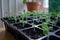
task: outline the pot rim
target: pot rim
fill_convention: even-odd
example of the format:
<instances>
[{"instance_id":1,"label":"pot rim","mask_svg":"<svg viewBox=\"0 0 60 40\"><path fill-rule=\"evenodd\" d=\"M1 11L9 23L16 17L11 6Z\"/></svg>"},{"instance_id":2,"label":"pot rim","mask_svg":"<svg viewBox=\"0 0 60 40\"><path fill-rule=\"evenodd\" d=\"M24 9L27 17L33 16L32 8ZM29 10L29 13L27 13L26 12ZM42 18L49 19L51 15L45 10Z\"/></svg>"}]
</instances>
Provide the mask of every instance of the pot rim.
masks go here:
<instances>
[{"instance_id":1,"label":"pot rim","mask_svg":"<svg viewBox=\"0 0 60 40\"><path fill-rule=\"evenodd\" d=\"M30 3L34 3L41 4L41 2L27 2L27 4Z\"/></svg>"}]
</instances>

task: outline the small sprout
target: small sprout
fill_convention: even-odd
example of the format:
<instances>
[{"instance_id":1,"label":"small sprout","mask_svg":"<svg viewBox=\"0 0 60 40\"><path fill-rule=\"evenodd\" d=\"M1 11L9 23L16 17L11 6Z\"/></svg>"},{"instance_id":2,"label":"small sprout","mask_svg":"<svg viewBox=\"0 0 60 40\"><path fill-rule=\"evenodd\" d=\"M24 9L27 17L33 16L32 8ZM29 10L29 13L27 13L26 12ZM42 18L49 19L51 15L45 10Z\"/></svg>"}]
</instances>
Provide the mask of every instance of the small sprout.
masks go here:
<instances>
[{"instance_id":1,"label":"small sprout","mask_svg":"<svg viewBox=\"0 0 60 40\"><path fill-rule=\"evenodd\" d=\"M45 19L47 23L50 22L50 18L47 18Z\"/></svg>"},{"instance_id":2,"label":"small sprout","mask_svg":"<svg viewBox=\"0 0 60 40\"><path fill-rule=\"evenodd\" d=\"M13 16L14 19L18 18L16 17L18 16Z\"/></svg>"},{"instance_id":3,"label":"small sprout","mask_svg":"<svg viewBox=\"0 0 60 40\"><path fill-rule=\"evenodd\" d=\"M31 23L32 27L34 24L35 23Z\"/></svg>"},{"instance_id":4,"label":"small sprout","mask_svg":"<svg viewBox=\"0 0 60 40\"><path fill-rule=\"evenodd\" d=\"M27 14L29 17L32 12L28 11Z\"/></svg>"},{"instance_id":5,"label":"small sprout","mask_svg":"<svg viewBox=\"0 0 60 40\"><path fill-rule=\"evenodd\" d=\"M24 22L21 20L18 22L23 23L23 28L24 26Z\"/></svg>"},{"instance_id":6,"label":"small sprout","mask_svg":"<svg viewBox=\"0 0 60 40\"><path fill-rule=\"evenodd\" d=\"M42 26L43 30L43 34L46 34L44 35L48 34L49 30L49 29L48 25L43 23Z\"/></svg>"},{"instance_id":7,"label":"small sprout","mask_svg":"<svg viewBox=\"0 0 60 40\"><path fill-rule=\"evenodd\" d=\"M49 30L53 30L53 27L49 27Z\"/></svg>"},{"instance_id":8,"label":"small sprout","mask_svg":"<svg viewBox=\"0 0 60 40\"><path fill-rule=\"evenodd\" d=\"M7 16L2 19L6 19L4 20L11 18L8 16Z\"/></svg>"},{"instance_id":9,"label":"small sprout","mask_svg":"<svg viewBox=\"0 0 60 40\"><path fill-rule=\"evenodd\" d=\"M31 23L32 27L33 27L34 27L34 31L35 31L35 27L33 26L34 24L35 23Z\"/></svg>"},{"instance_id":10,"label":"small sprout","mask_svg":"<svg viewBox=\"0 0 60 40\"><path fill-rule=\"evenodd\" d=\"M24 21L21 20L18 22L22 23Z\"/></svg>"},{"instance_id":11,"label":"small sprout","mask_svg":"<svg viewBox=\"0 0 60 40\"><path fill-rule=\"evenodd\" d=\"M49 31L45 30L44 29L43 34L47 35L49 33L47 32Z\"/></svg>"},{"instance_id":12,"label":"small sprout","mask_svg":"<svg viewBox=\"0 0 60 40\"><path fill-rule=\"evenodd\" d=\"M23 13L25 14L21 17L23 18L26 18L27 17L27 13Z\"/></svg>"},{"instance_id":13,"label":"small sprout","mask_svg":"<svg viewBox=\"0 0 60 40\"><path fill-rule=\"evenodd\" d=\"M36 31L35 28L34 26L34 31Z\"/></svg>"},{"instance_id":14,"label":"small sprout","mask_svg":"<svg viewBox=\"0 0 60 40\"><path fill-rule=\"evenodd\" d=\"M26 4L27 2L27 0L23 0L23 3Z\"/></svg>"},{"instance_id":15,"label":"small sprout","mask_svg":"<svg viewBox=\"0 0 60 40\"><path fill-rule=\"evenodd\" d=\"M7 18L9 18L9 16L4 17Z\"/></svg>"}]
</instances>

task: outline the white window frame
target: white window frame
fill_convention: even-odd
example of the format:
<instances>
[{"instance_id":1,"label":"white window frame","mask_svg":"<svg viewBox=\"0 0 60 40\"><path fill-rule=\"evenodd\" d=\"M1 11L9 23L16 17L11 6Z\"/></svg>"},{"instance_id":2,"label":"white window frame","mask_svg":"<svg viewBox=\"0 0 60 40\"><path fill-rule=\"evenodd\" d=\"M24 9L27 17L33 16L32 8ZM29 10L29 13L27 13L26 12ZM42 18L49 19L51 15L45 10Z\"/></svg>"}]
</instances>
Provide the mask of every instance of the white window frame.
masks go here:
<instances>
[{"instance_id":1,"label":"white window frame","mask_svg":"<svg viewBox=\"0 0 60 40\"><path fill-rule=\"evenodd\" d=\"M49 0L43 0L43 8L49 8Z\"/></svg>"}]
</instances>

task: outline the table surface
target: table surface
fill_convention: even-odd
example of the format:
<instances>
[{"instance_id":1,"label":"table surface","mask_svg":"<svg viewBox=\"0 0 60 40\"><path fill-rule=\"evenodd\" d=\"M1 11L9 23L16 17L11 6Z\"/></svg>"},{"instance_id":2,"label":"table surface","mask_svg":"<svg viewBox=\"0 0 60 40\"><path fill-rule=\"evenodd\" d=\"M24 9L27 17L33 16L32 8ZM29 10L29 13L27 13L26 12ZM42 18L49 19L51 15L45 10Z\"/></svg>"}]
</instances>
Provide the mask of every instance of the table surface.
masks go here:
<instances>
[{"instance_id":1,"label":"table surface","mask_svg":"<svg viewBox=\"0 0 60 40\"><path fill-rule=\"evenodd\" d=\"M0 40L15 40L14 36L8 32L6 31L4 27L0 28Z\"/></svg>"}]
</instances>

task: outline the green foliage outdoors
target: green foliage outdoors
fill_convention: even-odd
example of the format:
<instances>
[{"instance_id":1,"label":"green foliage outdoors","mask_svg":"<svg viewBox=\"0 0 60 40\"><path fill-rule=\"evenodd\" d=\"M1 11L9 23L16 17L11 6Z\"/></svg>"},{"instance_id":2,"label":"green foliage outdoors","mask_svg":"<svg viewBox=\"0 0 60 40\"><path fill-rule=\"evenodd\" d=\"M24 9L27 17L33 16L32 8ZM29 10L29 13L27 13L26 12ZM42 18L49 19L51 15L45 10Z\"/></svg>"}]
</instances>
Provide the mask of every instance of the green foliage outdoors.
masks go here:
<instances>
[{"instance_id":1,"label":"green foliage outdoors","mask_svg":"<svg viewBox=\"0 0 60 40\"><path fill-rule=\"evenodd\" d=\"M60 11L60 0L49 0L49 10L50 12L54 12L55 11L56 12Z\"/></svg>"}]
</instances>

